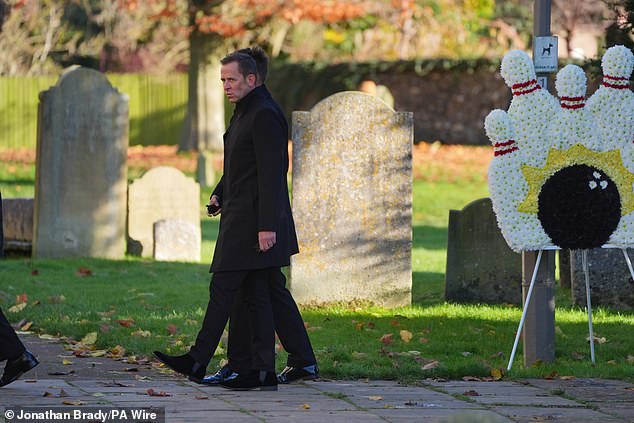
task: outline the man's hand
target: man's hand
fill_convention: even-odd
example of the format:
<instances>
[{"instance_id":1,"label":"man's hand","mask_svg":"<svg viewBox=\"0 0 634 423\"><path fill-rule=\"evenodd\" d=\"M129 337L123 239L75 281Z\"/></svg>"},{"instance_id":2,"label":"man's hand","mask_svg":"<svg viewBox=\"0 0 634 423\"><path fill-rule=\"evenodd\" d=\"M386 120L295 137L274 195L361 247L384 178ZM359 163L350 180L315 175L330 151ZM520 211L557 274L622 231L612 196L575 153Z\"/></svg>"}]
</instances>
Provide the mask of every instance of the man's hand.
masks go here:
<instances>
[{"instance_id":1,"label":"man's hand","mask_svg":"<svg viewBox=\"0 0 634 423\"><path fill-rule=\"evenodd\" d=\"M218 196L214 195L212 195L209 200L208 204L219 208L213 213L207 213L208 216L216 216L221 213L221 211L220 204Z\"/></svg>"},{"instance_id":2,"label":"man's hand","mask_svg":"<svg viewBox=\"0 0 634 423\"><path fill-rule=\"evenodd\" d=\"M262 231L258 232L258 236L259 246L260 251L265 252L274 246L276 242L276 233L269 231Z\"/></svg>"}]
</instances>

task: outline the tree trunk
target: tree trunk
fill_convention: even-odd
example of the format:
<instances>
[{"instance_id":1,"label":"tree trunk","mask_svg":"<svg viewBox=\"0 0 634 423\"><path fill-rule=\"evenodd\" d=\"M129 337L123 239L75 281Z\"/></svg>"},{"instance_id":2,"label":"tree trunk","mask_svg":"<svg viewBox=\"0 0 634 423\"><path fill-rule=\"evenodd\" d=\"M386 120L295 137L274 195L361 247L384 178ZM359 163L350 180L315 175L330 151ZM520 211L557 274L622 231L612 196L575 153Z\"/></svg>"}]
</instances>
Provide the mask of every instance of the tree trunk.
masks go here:
<instances>
[{"instance_id":1,"label":"tree trunk","mask_svg":"<svg viewBox=\"0 0 634 423\"><path fill-rule=\"evenodd\" d=\"M222 40L217 34L205 34L193 29L190 38L190 63L188 73L188 105L184 128L179 148L182 152L192 150L221 152L223 148L223 134L225 130L224 107L224 94L220 78L220 64Z\"/></svg>"}]
</instances>

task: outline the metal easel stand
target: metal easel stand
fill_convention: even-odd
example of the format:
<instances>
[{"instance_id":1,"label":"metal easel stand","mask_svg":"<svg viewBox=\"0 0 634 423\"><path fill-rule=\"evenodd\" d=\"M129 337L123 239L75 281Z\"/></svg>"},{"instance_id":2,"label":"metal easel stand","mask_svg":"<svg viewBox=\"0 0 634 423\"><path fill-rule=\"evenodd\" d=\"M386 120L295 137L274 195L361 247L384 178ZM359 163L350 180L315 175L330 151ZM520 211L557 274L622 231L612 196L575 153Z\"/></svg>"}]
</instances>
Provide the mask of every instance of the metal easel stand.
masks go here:
<instances>
[{"instance_id":1,"label":"metal easel stand","mask_svg":"<svg viewBox=\"0 0 634 423\"><path fill-rule=\"evenodd\" d=\"M588 254L588 250L582 250L582 264L585 280L587 307L589 332L591 359L592 364L596 364L595 357L594 340L592 316L592 311L589 279ZM523 327L527 311L529 306L534 284L540 264L543 250L539 250L526 299L511 354L507 368L507 372L511 369ZM601 248L618 248L622 251L632 278L634 279L634 268L625 248L622 248L611 245L605 245ZM546 249L558 249L550 247Z\"/></svg>"}]
</instances>

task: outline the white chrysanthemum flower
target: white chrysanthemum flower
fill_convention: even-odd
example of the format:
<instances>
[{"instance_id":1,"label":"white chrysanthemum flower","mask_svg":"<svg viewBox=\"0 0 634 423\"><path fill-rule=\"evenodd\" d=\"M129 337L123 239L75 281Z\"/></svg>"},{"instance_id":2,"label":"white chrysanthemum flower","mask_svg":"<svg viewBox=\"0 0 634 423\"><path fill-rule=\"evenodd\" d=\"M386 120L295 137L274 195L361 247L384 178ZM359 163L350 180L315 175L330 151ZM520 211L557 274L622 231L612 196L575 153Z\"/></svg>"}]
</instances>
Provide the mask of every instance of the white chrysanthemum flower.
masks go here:
<instances>
[{"instance_id":1,"label":"white chrysanthemum flower","mask_svg":"<svg viewBox=\"0 0 634 423\"><path fill-rule=\"evenodd\" d=\"M506 141L514 138L512 124L511 120L505 111L499 109L495 109L489 113L485 119L485 131L490 140L494 143Z\"/></svg>"},{"instance_id":2,"label":"white chrysanthemum flower","mask_svg":"<svg viewBox=\"0 0 634 423\"><path fill-rule=\"evenodd\" d=\"M568 64L557 73L555 85L557 92L560 97L585 97L586 89L587 78L583 69L576 65Z\"/></svg>"},{"instance_id":3,"label":"white chrysanthemum flower","mask_svg":"<svg viewBox=\"0 0 634 423\"><path fill-rule=\"evenodd\" d=\"M517 84L522 83L536 79L536 76L533 63L532 61L526 52L519 50L512 50L505 55L501 64L501 74L507 86L511 87Z\"/></svg>"},{"instance_id":4,"label":"white chrysanthemum flower","mask_svg":"<svg viewBox=\"0 0 634 423\"><path fill-rule=\"evenodd\" d=\"M629 78L631 76L634 66L634 55L631 50L621 45L618 45L611 47L607 50L602 59L602 68L604 75L609 75L615 77Z\"/></svg>"}]
</instances>

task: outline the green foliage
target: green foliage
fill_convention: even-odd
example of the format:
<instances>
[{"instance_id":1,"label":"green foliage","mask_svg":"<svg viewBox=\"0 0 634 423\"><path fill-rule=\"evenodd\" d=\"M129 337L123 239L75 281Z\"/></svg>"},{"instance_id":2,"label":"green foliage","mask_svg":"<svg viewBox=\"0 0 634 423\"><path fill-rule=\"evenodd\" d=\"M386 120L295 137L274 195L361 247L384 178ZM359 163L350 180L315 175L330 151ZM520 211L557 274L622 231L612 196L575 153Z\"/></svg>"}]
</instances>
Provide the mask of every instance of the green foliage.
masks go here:
<instances>
[{"instance_id":1,"label":"green foliage","mask_svg":"<svg viewBox=\"0 0 634 423\"><path fill-rule=\"evenodd\" d=\"M178 144L184 119L187 99L187 77L184 73L165 76L159 76L144 74L112 74L107 77L116 89L129 96L130 145L145 145ZM36 77L0 77L0 149L15 148L34 148L36 144L37 130L37 111L40 92L46 90L55 85L57 78L49 76L38 76Z\"/></svg>"}]
</instances>

